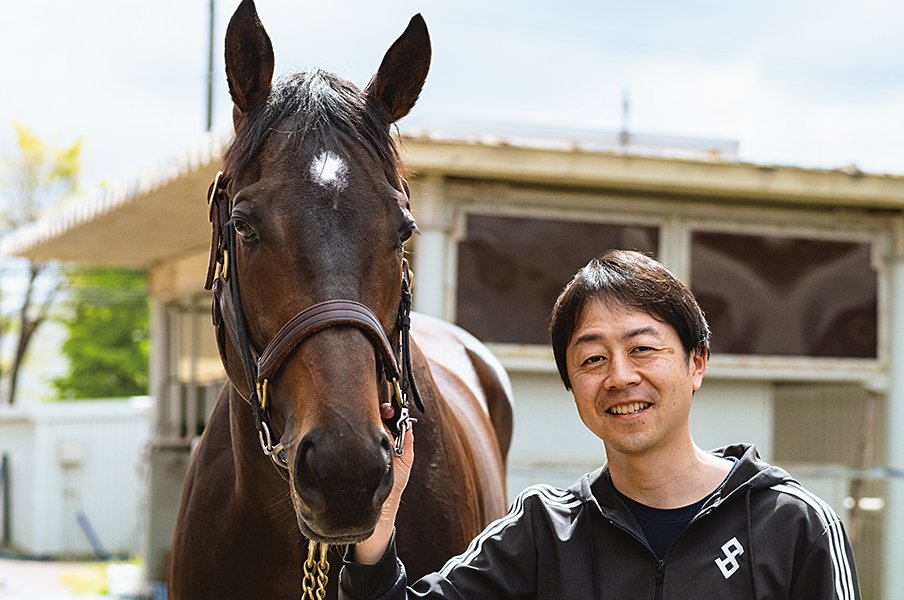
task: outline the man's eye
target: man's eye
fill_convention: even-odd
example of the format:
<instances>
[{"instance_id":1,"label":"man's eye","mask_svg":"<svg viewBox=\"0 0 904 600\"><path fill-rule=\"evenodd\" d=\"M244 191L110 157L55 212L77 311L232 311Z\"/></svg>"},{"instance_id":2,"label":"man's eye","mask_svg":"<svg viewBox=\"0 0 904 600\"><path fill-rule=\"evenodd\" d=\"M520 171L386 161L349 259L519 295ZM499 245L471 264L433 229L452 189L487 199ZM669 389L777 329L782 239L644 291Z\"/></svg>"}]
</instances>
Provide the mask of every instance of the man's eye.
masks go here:
<instances>
[{"instance_id":1,"label":"man's eye","mask_svg":"<svg viewBox=\"0 0 904 600\"><path fill-rule=\"evenodd\" d=\"M596 356L591 356L584 360L582 364L592 364L600 362L603 360L603 356L594 355Z\"/></svg>"}]
</instances>

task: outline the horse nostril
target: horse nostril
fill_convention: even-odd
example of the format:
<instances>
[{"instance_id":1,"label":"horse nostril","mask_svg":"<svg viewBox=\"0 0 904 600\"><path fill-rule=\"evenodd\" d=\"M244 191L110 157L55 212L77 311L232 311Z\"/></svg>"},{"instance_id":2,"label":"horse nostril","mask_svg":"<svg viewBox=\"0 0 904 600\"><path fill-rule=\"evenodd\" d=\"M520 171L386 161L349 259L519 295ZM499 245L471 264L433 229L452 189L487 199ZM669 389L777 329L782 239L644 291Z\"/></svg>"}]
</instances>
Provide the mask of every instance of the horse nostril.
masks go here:
<instances>
[{"instance_id":1,"label":"horse nostril","mask_svg":"<svg viewBox=\"0 0 904 600\"><path fill-rule=\"evenodd\" d=\"M325 503L316 466L316 446L310 438L306 438L300 444L295 463L295 489L308 505L313 507L325 505Z\"/></svg>"}]
</instances>

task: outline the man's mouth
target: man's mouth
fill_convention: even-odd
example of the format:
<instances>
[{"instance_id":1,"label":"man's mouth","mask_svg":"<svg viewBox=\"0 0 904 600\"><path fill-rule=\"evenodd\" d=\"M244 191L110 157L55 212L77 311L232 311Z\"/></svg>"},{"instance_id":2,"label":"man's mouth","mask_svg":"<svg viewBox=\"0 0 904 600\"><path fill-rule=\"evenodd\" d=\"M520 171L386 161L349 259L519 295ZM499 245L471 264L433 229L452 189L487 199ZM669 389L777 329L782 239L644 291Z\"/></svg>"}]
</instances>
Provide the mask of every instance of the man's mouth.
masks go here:
<instances>
[{"instance_id":1,"label":"man's mouth","mask_svg":"<svg viewBox=\"0 0 904 600\"><path fill-rule=\"evenodd\" d=\"M633 402L631 403L619 404L608 409L608 413L616 415L625 415L637 413L651 406L651 403L645 402Z\"/></svg>"}]
</instances>

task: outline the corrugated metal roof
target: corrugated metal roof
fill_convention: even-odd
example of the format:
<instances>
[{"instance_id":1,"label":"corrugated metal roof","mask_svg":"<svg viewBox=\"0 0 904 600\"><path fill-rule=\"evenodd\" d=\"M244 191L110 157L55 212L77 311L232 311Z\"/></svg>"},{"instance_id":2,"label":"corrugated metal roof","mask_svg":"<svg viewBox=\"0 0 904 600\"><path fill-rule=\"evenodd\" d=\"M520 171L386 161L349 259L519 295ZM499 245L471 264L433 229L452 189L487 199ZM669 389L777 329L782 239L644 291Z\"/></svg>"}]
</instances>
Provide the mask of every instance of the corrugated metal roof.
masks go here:
<instances>
[{"instance_id":1,"label":"corrugated metal roof","mask_svg":"<svg viewBox=\"0 0 904 600\"><path fill-rule=\"evenodd\" d=\"M154 222L158 220L180 230L182 224L200 222L199 231L206 230L206 218L196 218L204 213L204 195L228 138L220 133L202 136L184 155L143 173L125 184L111 186L13 232L0 241L0 256L25 256L39 260L69 260L99 264L118 264L126 266L145 266L163 258L169 248L179 251L167 243L168 234ZM77 230L85 232L80 236L84 245L80 250L59 243ZM106 233L112 234L117 229L126 229L128 234L121 245L112 245ZM160 194L176 198L190 196L182 206L175 201L165 207L159 206ZM164 214L154 214L160 208Z\"/></svg>"},{"instance_id":2,"label":"corrugated metal roof","mask_svg":"<svg viewBox=\"0 0 904 600\"><path fill-rule=\"evenodd\" d=\"M647 152L641 153L639 146L618 145L619 138L564 131L557 134L549 130L499 130L479 134L439 129L411 129L404 133L402 144L407 166L416 173L448 176L716 199L723 201L747 201L904 210L904 176L862 174L856 169L822 170L748 164L735 161L736 143L672 138L649 140ZM183 156L122 186L111 188L10 234L0 242L0 255L29 257L34 260L60 260L92 264L149 267L206 251L210 237L205 194L217 168L227 135L207 135ZM663 150L671 139L672 152Z\"/></svg>"}]
</instances>

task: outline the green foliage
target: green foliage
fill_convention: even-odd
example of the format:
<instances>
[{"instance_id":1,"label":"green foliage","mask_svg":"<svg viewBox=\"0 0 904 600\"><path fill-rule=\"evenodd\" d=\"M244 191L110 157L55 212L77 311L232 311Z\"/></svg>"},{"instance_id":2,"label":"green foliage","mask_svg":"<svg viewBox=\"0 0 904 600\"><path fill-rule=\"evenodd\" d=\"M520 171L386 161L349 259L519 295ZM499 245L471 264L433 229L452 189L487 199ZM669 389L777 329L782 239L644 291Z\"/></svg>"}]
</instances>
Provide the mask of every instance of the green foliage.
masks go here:
<instances>
[{"instance_id":1,"label":"green foliage","mask_svg":"<svg viewBox=\"0 0 904 600\"><path fill-rule=\"evenodd\" d=\"M20 125L15 125L18 155L0 162L0 236L38 221L46 210L52 208L77 188L80 165L81 142L77 141L70 146L59 149L46 144L28 129ZM25 357L37 331L49 315L59 284L54 268L46 263L25 259L24 277L15 274L11 276L6 272L0 273L0 308L4 309L0 323L0 348L13 350L10 357L3 356L0 362L0 375L6 380L7 390L3 402L12 406L16 401L20 372L25 362ZM9 289L21 289L23 293L16 298L9 298ZM18 307L9 312L10 300L17 302ZM8 279L13 279L13 285L9 286Z\"/></svg>"},{"instance_id":2,"label":"green foliage","mask_svg":"<svg viewBox=\"0 0 904 600\"><path fill-rule=\"evenodd\" d=\"M149 326L146 295L147 279L145 272L113 267L79 267L67 270L65 274L70 292L68 302L71 314L63 321L70 335L61 349L69 361L69 373L53 381L62 399L85 399L148 394Z\"/></svg>"}]
</instances>

